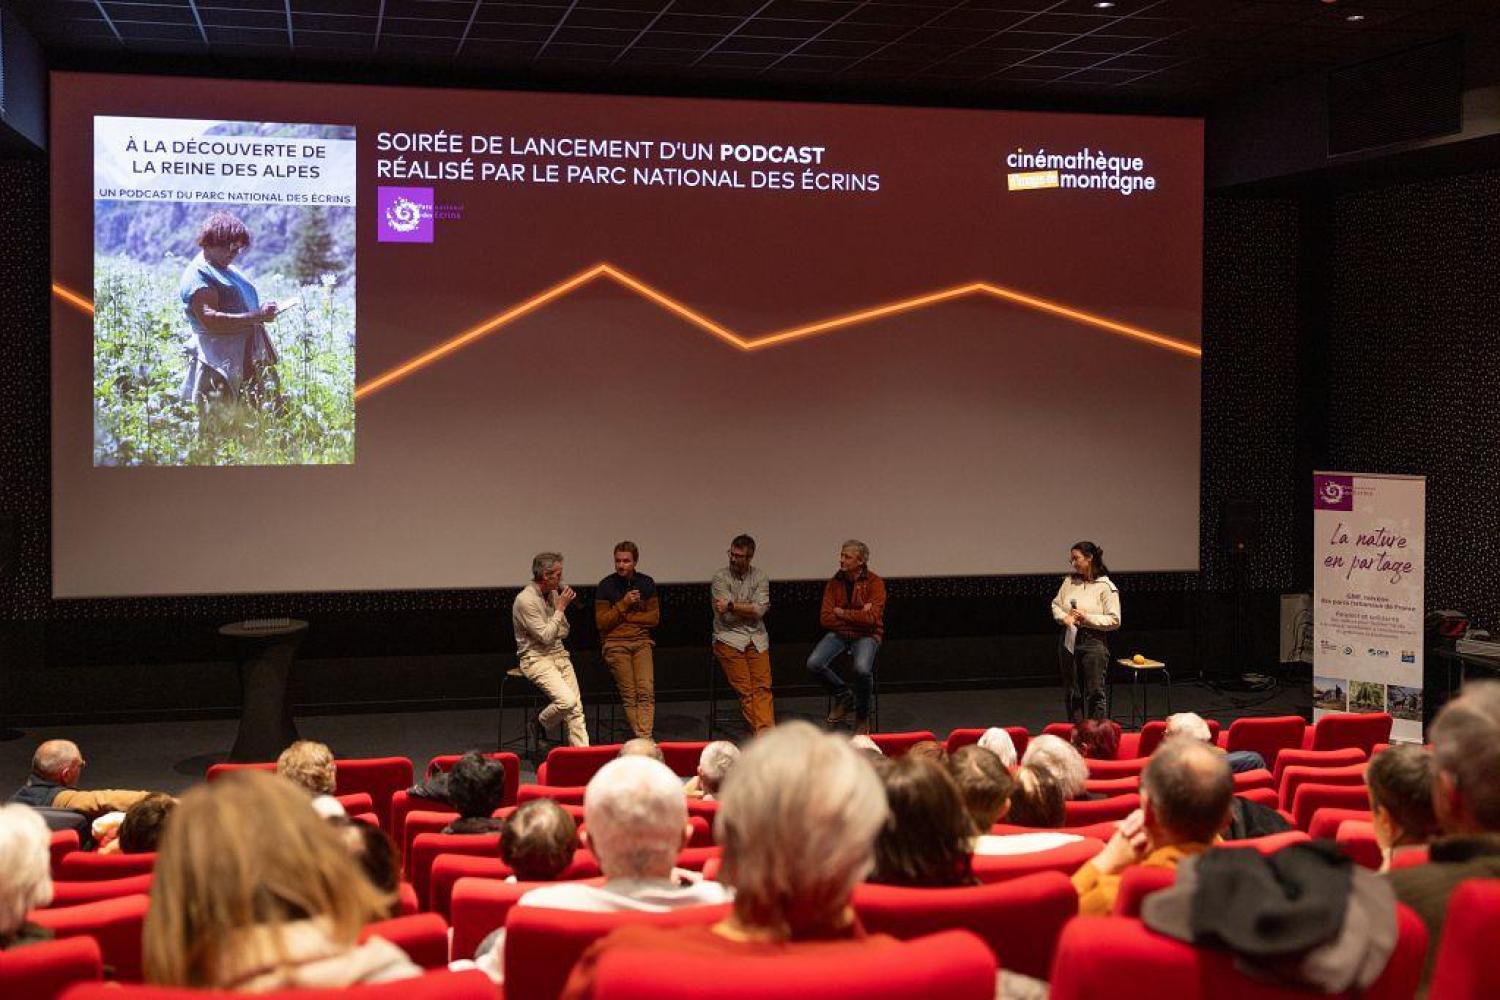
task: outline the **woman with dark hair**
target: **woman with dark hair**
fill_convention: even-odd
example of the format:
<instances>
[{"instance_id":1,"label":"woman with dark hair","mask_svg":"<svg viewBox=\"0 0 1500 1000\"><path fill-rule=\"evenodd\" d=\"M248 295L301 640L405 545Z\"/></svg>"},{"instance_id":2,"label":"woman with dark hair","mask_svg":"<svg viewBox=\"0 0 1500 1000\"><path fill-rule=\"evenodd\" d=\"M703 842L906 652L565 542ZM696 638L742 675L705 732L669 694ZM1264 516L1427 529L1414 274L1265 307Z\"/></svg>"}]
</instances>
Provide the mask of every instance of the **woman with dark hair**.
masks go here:
<instances>
[{"instance_id":1,"label":"woman with dark hair","mask_svg":"<svg viewBox=\"0 0 1500 1000\"><path fill-rule=\"evenodd\" d=\"M976 831L957 785L943 766L931 759L907 755L893 761L883 776L889 814L875 844L875 870L869 877L870 882L915 887L946 887L978 884L972 870L972 844Z\"/></svg>"},{"instance_id":2,"label":"woman with dark hair","mask_svg":"<svg viewBox=\"0 0 1500 1000\"><path fill-rule=\"evenodd\" d=\"M280 359L263 325L276 317L278 311L276 302L261 303L253 283L233 262L251 243L251 235L241 219L223 211L210 214L200 226L196 241L201 250L185 267L178 290L190 329L188 370L181 389L181 399L205 407L210 401L260 403L267 400L280 404L280 385L275 366Z\"/></svg>"},{"instance_id":3,"label":"woman with dark hair","mask_svg":"<svg viewBox=\"0 0 1500 1000\"><path fill-rule=\"evenodd\" d=\"M1101 719L1105 717L1104 679L1110 657L1105 634L1121 627L1119 591L1109 579L1102 548L1090 541L1079 541L1070 550L1071 573L1065 577L1051 606L1053 619L1064 628L1059 647L1060 675L1068 720L1076 723L1085 718Z\"/></svg>"}]
</instances>

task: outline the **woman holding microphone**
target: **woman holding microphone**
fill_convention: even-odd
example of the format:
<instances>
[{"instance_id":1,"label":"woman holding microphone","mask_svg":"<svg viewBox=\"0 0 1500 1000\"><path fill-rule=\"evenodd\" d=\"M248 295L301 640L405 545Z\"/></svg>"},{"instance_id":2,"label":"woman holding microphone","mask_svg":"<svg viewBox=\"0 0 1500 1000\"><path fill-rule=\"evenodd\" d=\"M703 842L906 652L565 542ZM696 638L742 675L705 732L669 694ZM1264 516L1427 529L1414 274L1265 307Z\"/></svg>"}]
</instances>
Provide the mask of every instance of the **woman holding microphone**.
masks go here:
<instances>
[{"instance_id":1,"label":"woman holding microphone","mask_svg":"<svg viewBox=\"0 0 1500 1000\"><path fill-rule=\"evenodd\" d=\"M1109 580L1102 548L1090 541L1081 541L1072 546L1070 553L1071 574L1065 577L1052 603L1052 616L1064 628L1059 647L1060 674L1068 720L1076 723L1085 718L1104 719L1106 712L1104 681L1109 659L1105 633L1119 629L1121 620L1118 588Z\"/></svg>"}]
</instances>

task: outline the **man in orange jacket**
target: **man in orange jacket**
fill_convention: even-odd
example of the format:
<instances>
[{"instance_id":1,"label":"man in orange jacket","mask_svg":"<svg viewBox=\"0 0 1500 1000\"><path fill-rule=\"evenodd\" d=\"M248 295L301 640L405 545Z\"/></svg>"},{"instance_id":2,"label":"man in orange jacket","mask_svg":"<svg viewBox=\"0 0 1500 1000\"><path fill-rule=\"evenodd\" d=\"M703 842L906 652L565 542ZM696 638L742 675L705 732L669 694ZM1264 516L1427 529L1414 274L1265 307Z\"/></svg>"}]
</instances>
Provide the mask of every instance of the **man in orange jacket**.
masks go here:
<instances>
[{"instance_id":1,"label":"man in orange jacket","mask_svg":"<svg viewBox=\"0 0 1500 1000\"><path fill-rule=\"evenodd\" d=\"M868 569L869 548L864 542L852 539L843 543L840 552L840 570L825 585L819 622L827 631L808 657L807 667L826 687L835 700L827 721L831 725L840 722L853 710L855 715L857 733L868 733L870 712L874 683L874 662L883 634L883 617L886 601L886 588L883 580ZM852 653L853 692L832 667L833 661L846 650Z\"/></svg>"}]
</instances>

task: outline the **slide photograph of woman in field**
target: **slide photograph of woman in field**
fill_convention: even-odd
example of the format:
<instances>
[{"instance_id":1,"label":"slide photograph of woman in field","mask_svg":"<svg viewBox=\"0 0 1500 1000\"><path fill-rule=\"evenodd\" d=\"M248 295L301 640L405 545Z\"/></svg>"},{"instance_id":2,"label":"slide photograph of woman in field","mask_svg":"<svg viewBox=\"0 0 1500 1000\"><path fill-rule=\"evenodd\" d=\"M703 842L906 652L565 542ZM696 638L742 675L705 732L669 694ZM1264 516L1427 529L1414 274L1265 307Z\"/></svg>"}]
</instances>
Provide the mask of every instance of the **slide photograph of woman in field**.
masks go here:
<instances>
[{"instance_id":1,"label":"slide photograph of woman in field","mask_svg":"<svg viewBox=\"0 0 1500 1000\"><path fill-rule=\"evenodd\" d=\"M264 197L252 202L241 192L225 190L224 197L203 199L100 197L95 200L94 375L94 465L99 466L213 466L347 464L354 462L355 402L355 210L352 204L309 204ZM247 137L246 143L347 141L337 127L212 122L200 135ZM178 126L176 122L132 120L129 135Z\"/></svg>"}]
</instances>

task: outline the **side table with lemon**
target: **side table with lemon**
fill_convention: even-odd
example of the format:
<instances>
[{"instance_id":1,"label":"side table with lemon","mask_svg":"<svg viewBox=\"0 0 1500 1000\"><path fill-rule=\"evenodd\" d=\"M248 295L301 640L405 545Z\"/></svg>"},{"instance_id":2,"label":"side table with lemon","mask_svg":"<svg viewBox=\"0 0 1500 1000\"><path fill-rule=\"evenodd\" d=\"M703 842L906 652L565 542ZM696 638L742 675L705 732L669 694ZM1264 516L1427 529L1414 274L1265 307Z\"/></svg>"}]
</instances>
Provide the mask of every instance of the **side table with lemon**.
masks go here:
<instances>
[{"instance_id":1,"label":"side table with lemon","mask_svg":"<svg viewBox=\"0 0 1500 1000\"><path fill-rule=\"evenodd\" d=\"M1149 688L1141 685L1142 678L1157 674L1164 678L1166 691L1167 714L1171 714L1171 677L1164 661L1151 659L1138 652L1131 656L1118 658L1115 662L1118 666L1131 672L1131 682L1130 715L1124 727L1128 729L1138 729L1150 720L1149 705ZM1137 716L1137 691L1140 692L1139 716Z\"/></svg>"}]
</instances>

